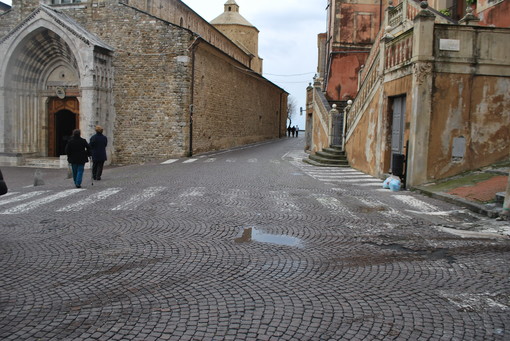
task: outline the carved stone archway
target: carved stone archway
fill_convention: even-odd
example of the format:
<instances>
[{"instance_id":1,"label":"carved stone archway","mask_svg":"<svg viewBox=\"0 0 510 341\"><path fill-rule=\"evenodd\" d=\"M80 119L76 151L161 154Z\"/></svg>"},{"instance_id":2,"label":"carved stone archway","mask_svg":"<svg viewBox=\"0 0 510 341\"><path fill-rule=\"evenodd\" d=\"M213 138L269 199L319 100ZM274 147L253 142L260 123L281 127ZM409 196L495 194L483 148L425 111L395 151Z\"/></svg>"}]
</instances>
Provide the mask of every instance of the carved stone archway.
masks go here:
<instances>
[{"instance_id":1,"label":"carved stone archway","mask_svg":"<svg viewBox=\"0 0 510 341\"><path fill-rule=\"evenodd\" d=\"M58 156L63 152L57 149L56 136L59 122L65 122L66 130L72 126L72 116L75 122L74 127L82 130L83 136L90 136L96 124L101 123L108 131L112 131L115 120L115 112L113 104L113 68L112 63L113 49L64 14L47 6L40 6L24 19L13 29L0 39L0 165L22 165L25 159L35 157Z\"/></svg>"}]
</instances>

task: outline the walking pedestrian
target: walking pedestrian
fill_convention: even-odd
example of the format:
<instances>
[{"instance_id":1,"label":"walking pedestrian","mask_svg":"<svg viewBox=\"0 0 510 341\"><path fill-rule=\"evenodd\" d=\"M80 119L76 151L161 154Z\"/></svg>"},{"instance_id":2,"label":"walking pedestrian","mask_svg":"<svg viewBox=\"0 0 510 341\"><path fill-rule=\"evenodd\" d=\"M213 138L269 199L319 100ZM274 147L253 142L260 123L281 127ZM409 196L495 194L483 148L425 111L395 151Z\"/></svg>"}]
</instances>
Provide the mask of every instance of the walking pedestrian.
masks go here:
<instances>
[{"instance_id":1,"label":"walking pedestrian","mask_svg":"<svg viewBox=\"0 0 510 341\"><path fill-rule=\"evenodd\" d=\"M299 128L296 124L296 137L298 137L299 132Z\"/></svg>"},{"instance_id":2,"label":"walking pedestrian","mask_svg":"<svg viewBox=\"0 0 510 341\"><path fill-rule=\"evenodd\" d=\"M287 129L287 136L290 137L291 135L291 126L289 125Z\"/></svg>"},{"instance_id":3,"label":"walking pedestrian","mask_svg":"<svg viewBox=\"0 0 510 341\"><path fill-rule=\"evenodd\" d=\"M88 161L90 154L90 147L86 140L80 137L81 133L80 129L75 129L71 138L68 142L65 149L66 154L68 157L68 161L72 167L73 178L76 188L81 188L82 178L83 178L84 166Z\"/></svg>"},{"instance_id":4,"label":"walking pedestrian","mask_svg":"<svg viewBox=\"0 0 510 341\"><path fill-rule=\"evenodd\" d=\"M294 125L291 129L292 135L292 137L295 137L296 129Z\"/></svg>"},{"instance_id":5,"label":"walking pedestrian","mask_svg":"<svg viewBox=\"0 0 510 341\"><path fill-rule=\"evenodd\" d=\"M90 145L92 157L92 174L93 180L101 180L103 169L104 164L107 159L106 151L107 143L107 137L103 135L103 128L98 125L95 128L96 134L90 138Z\"/></svg>"}]
</instances>

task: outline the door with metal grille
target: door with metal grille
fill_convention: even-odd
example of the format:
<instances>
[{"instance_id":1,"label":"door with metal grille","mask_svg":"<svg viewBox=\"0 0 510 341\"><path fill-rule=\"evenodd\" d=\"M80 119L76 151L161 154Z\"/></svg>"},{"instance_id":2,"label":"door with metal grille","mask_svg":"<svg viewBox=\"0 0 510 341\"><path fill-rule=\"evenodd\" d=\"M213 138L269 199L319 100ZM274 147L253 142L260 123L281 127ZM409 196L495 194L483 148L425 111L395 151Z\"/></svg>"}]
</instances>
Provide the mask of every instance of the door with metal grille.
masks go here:
<instances>
[{"instance_id":1,"label":"door with metal grille","mask_svg":"<svg viewBox=\"0 0 510 341\"><path fill-rule=\"evenodd\" d=\"M404 162L405 162L404 145L405 114L406 96L393 97L392 128L392 138L391 147L392 153L391 164L392 174L402 177L404 173Z\"/></svg>"},{"instance_id":2,"label":"door with metal grille","mask_svg":"<svg viewBox=\"0 0 510 341\"><path fill-rule=\"evenodd\" d=\"M341 146L342 144L343 136L342 138L343 132L343 115L339 112L332 114L332 130L331 134L332 136L331 140L331 144L337 146Z\"/></svg>"}]
</instances>

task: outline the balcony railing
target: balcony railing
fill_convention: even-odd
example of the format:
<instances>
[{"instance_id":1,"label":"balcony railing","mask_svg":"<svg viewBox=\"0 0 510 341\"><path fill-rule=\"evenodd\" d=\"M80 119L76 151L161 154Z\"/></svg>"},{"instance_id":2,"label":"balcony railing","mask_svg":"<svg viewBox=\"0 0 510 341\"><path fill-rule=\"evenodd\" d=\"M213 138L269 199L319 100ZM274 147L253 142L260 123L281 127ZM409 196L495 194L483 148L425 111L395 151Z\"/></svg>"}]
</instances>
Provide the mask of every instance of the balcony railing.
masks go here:
<instances>
[{"instance_id":1,"label":"balcony railing","mask_svg":"<svg viewBox=\"0 0 510 341\"><path fill-rule=\"evenodd\" d=\"M376 85L379 78L379 55L374 61L371 66L365 78L349 111L346 122L346 131L348 136L349 130L353 127L356 120L361 113L364 105L367 104L367 101Z\"/></svg>"}]
</instances>

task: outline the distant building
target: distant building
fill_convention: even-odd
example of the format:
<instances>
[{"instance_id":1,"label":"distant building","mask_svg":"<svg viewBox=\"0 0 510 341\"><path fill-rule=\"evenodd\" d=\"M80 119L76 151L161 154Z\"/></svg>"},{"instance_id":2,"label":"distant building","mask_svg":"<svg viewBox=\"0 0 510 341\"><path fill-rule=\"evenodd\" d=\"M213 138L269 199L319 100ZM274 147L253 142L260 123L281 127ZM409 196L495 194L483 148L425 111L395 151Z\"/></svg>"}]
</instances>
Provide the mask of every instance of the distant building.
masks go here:
<instances>
[{"instance_id":1,"label":"distant building","mask_svg":"<svg viewBox=\"0 0 510 341\"><path fill-rule=\"evenodd\" d=\"M84 137L91 137L95 124L102 125L111 142L108 151L110 160L118 164L146 162L184 156L277 138L285 135L287 95L285 91L261 76L261 61L258 57L258 30L246 22L223 22L216 28L204 20L180 0L71 0L13 0L12 9L0 15L0 164L21 165L29 158L59 157L63 154L67 138L73 129L80 128ZM238 12L236 1L229 0L225 5ZM243 26L239 32L226 29L225 25Z\"/></svg>"}]
</instances>

